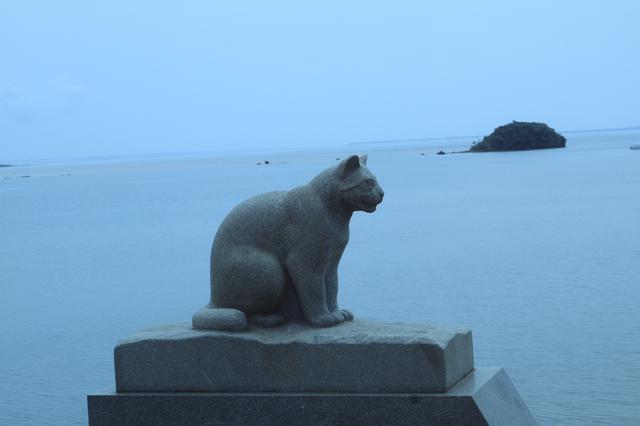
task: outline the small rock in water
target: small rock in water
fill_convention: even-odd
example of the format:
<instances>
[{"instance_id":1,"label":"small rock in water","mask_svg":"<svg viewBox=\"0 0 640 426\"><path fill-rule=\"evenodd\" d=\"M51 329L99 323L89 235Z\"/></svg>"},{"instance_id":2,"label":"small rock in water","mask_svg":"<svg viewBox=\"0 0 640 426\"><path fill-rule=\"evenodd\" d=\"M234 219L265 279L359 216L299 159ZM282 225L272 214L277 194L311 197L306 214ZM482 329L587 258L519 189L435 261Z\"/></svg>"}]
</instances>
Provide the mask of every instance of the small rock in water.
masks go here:
<instances>
[{"instance_id":1,"label":"small rock in water","mask_svg":"<svg viewBox=\"0 0 640 426\"><path fill-rule=\"evenodd\" d=\"M437 152L437 155L443 155L447 154L443 151L441 150Z\"/></svg>"},{"instance_id":2,"label":"small rock in water","mask_svg":"<svg viewBox=\"0 0 640 426\"><path fill-rule=\"evenodd\" d=\"M261 162L257 162L256 165L261 165L262 163Z\"/></svg>"},{"instance_id":3,"label":"small rock in water","mask_svg":"<svg viewBox=\"0 0 640 426\"><path fill-rule=\"evenodd\" d=\"M271 163L267 160L265 160L264 163L265 164L267 165Z\"/></svg>"}]
</instances>

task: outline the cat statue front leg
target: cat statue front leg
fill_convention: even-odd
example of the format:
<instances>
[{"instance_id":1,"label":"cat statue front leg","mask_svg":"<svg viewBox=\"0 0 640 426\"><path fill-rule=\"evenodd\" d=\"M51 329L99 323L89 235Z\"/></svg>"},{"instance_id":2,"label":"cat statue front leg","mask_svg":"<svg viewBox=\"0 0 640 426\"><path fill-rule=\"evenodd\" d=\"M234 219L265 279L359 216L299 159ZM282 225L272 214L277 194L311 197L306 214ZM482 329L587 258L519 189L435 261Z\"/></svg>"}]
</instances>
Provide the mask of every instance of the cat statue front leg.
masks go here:
<instances>
[{"instance_id":1,"label":"cat statue front leg","mask_svg":"<svg viewBox=\"0 0 640 426\"><path fill-rule=\"evenodd\" d=\"M322 261L310 262L308 257L303 254L299 253L289 257L287 261L287 268L295 288L302 311L305 317L312 325L320 327L328 327L345 321L345 315L339 312L330 312L327 305L327 298L325 286L324 273L318 265L322 265Z\"/></svg>"},{"instance_id":2,"label":"cat statue front leg","mask_svg":"<svg viewBox=\"0 0 640 426\"><path fill-rule=\"evenodd\" d=\"M337 262L336 265L331 267L325 278L325 291L326 293L327 307L330 313L337 313L343 316L345 321L353 320L354 316L349 310L339 309L337 302L338 283Z\"/></svg>"}]
</instances>

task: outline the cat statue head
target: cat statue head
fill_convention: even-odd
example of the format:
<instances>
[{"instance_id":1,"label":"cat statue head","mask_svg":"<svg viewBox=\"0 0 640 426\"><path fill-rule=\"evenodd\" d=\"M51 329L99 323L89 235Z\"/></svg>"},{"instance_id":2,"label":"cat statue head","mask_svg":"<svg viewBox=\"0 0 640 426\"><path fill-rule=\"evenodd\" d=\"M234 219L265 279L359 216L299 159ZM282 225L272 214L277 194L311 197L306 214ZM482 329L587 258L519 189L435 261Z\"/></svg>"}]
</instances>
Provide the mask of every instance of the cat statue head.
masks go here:
<instances>
[{"instance_id":1,"label":"cat statue head","mask_svg":"<svg viewBox=\"0 0 640 426\"><path fill-rule=\"evenodd\" d=\"M364 211L370 213L374 212L383 199L385 193L378 183L376 178L366 165L367 161L367 155L360 156L353 155L344 160L336 167L335 172L338 182L338 189L342 203L346 208L352 211Z\"/></svg>"}]
</instances>

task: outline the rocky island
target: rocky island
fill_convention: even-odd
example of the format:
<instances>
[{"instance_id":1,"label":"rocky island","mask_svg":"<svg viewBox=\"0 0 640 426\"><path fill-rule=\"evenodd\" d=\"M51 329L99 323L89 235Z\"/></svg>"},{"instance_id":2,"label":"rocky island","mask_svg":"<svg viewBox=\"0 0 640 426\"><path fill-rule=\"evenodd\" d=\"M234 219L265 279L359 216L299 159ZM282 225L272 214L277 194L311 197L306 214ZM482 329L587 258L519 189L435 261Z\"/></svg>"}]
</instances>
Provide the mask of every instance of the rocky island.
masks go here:
<instances>
[{"instance_id":1,"label":"rocky island","mask_svg":"<svg viewBox=\"0 0 640 426\"><path fill-rule=\"evenodd\" d=\"M513 121L513 122L496 128L490 135L486 136L478 143L473 144L470 149L471 152L510 151L521 150L528 150L554 148L564 148L566 144L566 139L561 135L544 123L532 122L523 122Z\"/></svg>"}]
</instances>

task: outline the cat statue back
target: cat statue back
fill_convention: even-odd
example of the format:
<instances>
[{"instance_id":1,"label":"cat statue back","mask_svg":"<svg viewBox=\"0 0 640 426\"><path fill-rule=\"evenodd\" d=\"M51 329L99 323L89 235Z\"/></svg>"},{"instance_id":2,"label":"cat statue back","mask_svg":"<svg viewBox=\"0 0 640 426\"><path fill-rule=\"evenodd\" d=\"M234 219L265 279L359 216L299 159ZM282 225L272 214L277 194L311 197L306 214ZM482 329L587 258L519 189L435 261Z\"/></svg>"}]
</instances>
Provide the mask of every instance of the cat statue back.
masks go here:
<instances>
[{"instance_id":1,"label":"cat statue back","mask_svg":"<svg viewBox=\"0 0 640 426\"><path fill-rule=\"evenodd\" d=\"M244 330L250 322L259 326L270 327L290 321L305 321L316 327L328 327L354 318L350 311L338 308L338 265L349 238L349 222L354 211L374 212L385 194L366 165L367 157L354 155L319 174L307 184L286 191L265 193L245 201L234 208L223 221L216 234L212 245L210 278L211 292L210 303L195 313L192 320L194 329Z\"/></svg>"}]
</instances>

